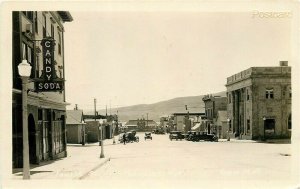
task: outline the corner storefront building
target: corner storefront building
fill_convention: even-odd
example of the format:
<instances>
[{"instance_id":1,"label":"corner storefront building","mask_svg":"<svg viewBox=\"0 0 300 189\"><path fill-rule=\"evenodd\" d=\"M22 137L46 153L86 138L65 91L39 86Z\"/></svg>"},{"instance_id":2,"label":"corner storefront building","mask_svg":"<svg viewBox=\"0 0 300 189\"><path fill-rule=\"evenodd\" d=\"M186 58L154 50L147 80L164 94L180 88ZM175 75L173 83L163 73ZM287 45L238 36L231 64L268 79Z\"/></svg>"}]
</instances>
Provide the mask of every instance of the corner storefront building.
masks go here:
<instances>
[{"instance_id":1,"label":"corner storefront building","mask_svg":"<svg viewBox=\"0 0 300 189\"><path fill-rule=\"evenodd\" d=\"M22 161L23 157L22 152L23 149L22 140L22 84L17 67L21 61L25 58L32 67L28 93L28 123L30 164L38 164L44 161L51 160L67 156L66 141L66 105L68 105L65 98L65 90L55 91L37 91L36 81L41 79L45 73L43 63L43 49L41 45L41 40L45 38L50 38L54 40L55 44L53 54L53 75L54 79L64 82L65 78L64 70L65 66L64 57L64 29L63 24L66 22L71 22L73 19L70 13L66 11L14 11L12 14L13 30L12 39L13 44L12 55L13 86L12 93L13 97L12 108L12 130L13 136L12 140L13 148L13 168L23 167Z\"/></svg>"},{"instance_id":2,"label":"corner storefront building","mask_svg":"<svg viewBox=\"0 0 300 189\"><path fill-rule=\"evenodd\" d=\"M230 137L236 137L242 139L258 139L291 138L292 125L291 116L291 100L292 96L291 85L291 67L289 67L287 61L281 61L279 67L252 67L248 69L227 78L227 96L228 100L227 109L228 117L227 119Z\"/></svg>"}]
</instances>

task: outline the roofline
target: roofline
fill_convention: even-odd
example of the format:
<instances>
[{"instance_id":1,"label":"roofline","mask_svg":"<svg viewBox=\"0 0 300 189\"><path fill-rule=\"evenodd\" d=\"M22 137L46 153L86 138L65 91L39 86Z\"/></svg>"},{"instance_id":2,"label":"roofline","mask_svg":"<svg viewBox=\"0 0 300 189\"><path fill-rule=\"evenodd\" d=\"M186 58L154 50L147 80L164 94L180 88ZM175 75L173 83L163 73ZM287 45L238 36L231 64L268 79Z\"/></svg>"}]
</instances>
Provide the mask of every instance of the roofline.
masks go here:
<instances>
[{"instance_id":1,"label":"roofline","mask_svg":"<svg viewBox=\"0 0 300 189\"><path fill-rule=\"evenodd\" d=\"M57 12L61 18L64 22L72 22L73 21L73 17L71 15L69 11L57 11Z\"/></svg>"},{"instance_id":2,"label":"roofline","mask_svg":"<svg viewBox=\"0 0 300 189\"><path fill-rule=\"evenodd\" d=\"M204 111L203 113L174 113L171 115L188 115L186 114L193 115L205 115Z\"/></svg>"}]
</instances>

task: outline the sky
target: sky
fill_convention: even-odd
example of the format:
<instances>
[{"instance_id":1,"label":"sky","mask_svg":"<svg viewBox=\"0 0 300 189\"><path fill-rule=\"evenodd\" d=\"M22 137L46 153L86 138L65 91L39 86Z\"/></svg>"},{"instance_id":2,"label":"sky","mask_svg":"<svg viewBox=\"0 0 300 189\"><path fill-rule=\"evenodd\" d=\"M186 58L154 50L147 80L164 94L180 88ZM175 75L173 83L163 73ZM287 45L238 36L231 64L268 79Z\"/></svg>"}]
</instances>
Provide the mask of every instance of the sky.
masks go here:
<instances>
[{"instance_id":1,"label":"sky","mask_svg":"<svg viewBox=\"0 0 300 189\"><path fill-rule=\"evenodd\" d=\"M76 103L82 109L93 109L93 98L97 98L97 109L104 109L106 105L114 108L138 104L149 104L178 97L199 95L225 91L226 78L248 68L258 66L278 66L281 60L291 60L291 18L266 18L255 15L253 11L243 12L236 12L166 11L70 11L74 22L65 23L65 32L64 36L65 48L65 61L66 95L67 101L72 104L67 108L72 109Z\"/></svg>"}]
</instances>

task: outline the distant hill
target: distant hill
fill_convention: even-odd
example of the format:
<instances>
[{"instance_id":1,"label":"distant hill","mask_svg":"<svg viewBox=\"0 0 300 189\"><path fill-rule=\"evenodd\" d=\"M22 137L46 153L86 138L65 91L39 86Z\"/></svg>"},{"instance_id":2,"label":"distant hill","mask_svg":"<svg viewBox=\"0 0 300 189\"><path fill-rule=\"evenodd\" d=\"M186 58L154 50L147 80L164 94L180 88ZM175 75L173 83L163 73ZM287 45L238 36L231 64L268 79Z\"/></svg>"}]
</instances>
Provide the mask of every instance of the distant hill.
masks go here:
<instances>
[{"instance_id":1,"label":"distant hill","mask_svg":"<svg viewBox=\"0 0 300 189\"><path fill-rule=\"evenodd\" d=\"M180 97L165 101L163 101L151 104L143 104L124 107L120 107L118 108L118 112L119 120L123 121L127 121L131 119L136 119L144 117L146 120L147 116L147 112L148 114L148 119L153 119L151 120L159 121L159 118L164 115L169 115L176 112L176 113L185 112L186 112L185 107L186 104L190 113L195 112L200 112L204 113L204 104L202 100L202 99L204 95L200 95L198 96L197 96ZM219 96L226 96L226 92L224 90L223 92L215 93L212 95ZM84 110L84 114L93 114L93 110L87 111ZM105 110L98 110L99 115L100 114L105 115ZM111 108L111 112L115 113L116 109Z\"/></svg>"}]
</instances>

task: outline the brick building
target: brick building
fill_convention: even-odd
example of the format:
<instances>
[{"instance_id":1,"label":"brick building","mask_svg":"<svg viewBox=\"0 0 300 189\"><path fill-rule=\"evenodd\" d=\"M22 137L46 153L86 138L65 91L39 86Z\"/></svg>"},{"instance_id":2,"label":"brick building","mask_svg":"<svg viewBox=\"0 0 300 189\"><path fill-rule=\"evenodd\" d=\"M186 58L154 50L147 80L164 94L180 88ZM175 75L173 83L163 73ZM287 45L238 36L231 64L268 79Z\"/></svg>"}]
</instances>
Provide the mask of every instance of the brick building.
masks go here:
<instances>
[{"instance_id":1,"label":"brick building","mask_svg":"<svg viewBox=\"0 0 300 189\"><path fill-rule=\"evenodd\" d=\"M65 78L64 71L65 66L64 55L64 23L73 21L73 19L70 13L66 11L12 11L12 78L13 82L12 91L12 114L13 118L12 123L13 163L13 167L23 167L22 124L22 87L20 78L17 67L25 58L32 67L30 78L30 82L28 85L28 120L30 164L36 164L51 159L55 159L67 156L66 143L66 105L68 105L65 98L65 90L54 92L38 92L35 83L39 79L45 74L45 68L43 68L43 58L45 58L42 52L41 39L50 38L56 42L53 51L53 78L64 82Z\"/></svg>"},{"instance_id":2,"label":"brick building","mask_svg":"<svg viewBox=\"0 0 300 189\"><path fill-rule=\"evenodd\" d=\"M292 125L291 120L291 67L287 66L287 62L282 61L278 67L253 67L231 76L227 78L227 91L228 105L227 103L228 123L231 137L238 137L242 139L257 139L280 138L291 138L291 129Z\"/></svg>"}]
</instances>

